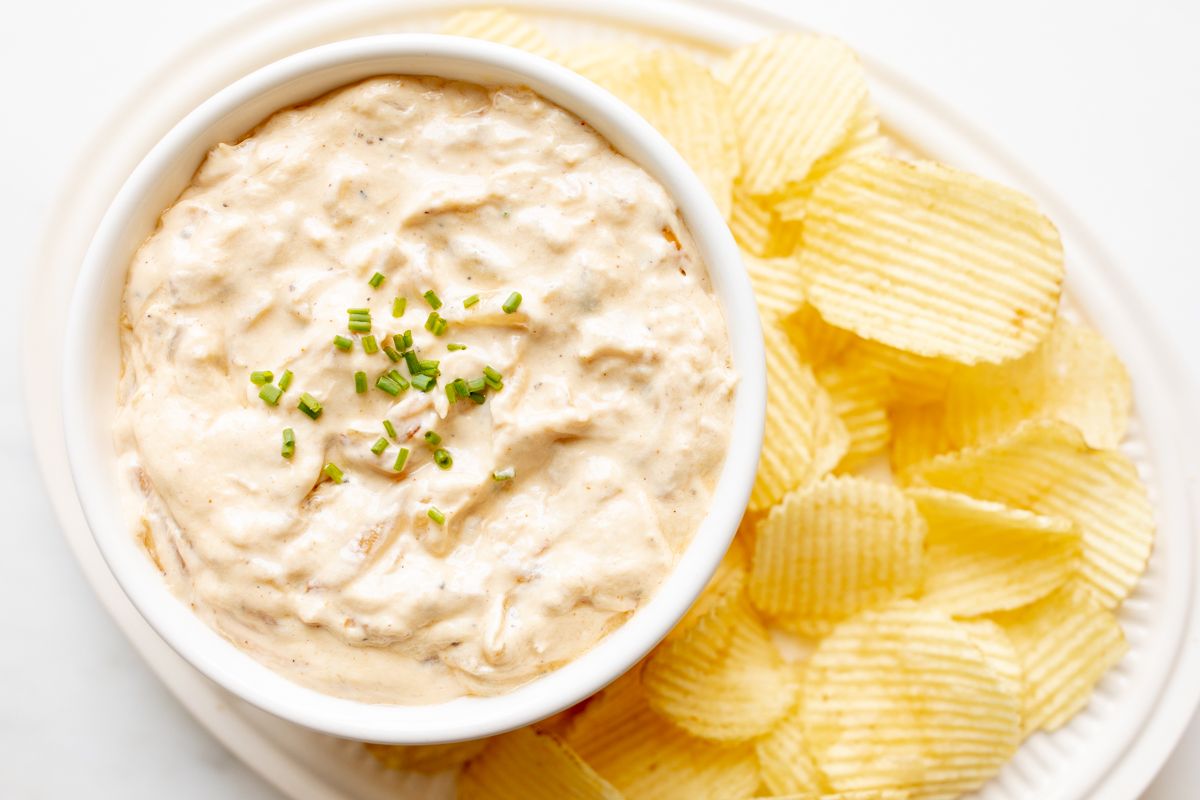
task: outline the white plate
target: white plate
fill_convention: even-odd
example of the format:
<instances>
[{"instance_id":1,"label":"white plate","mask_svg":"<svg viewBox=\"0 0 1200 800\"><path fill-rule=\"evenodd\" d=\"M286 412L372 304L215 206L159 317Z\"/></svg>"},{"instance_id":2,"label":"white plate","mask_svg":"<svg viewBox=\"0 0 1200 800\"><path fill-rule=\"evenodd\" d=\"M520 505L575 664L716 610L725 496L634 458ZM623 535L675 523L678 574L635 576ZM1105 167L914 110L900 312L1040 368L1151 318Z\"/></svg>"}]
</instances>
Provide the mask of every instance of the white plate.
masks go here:
<instances>
[{"instance_id":1,"label":"white plate","mask_svg":"<svg viewBox=\"0 0 1200 800\"><path fill-rule=\"evenodd\" d=\"M1150 319L1084 226L1046 190L956 115L868 59L873 91L888 130L908 148L1022 188L1034 195L1062 230L1069 262L1068 296L1113 342L1133 372L1137 416L1129 448L1150 486L1159 517L1159 540L1146 576L1121 613L1131 652L1101 685L1091 705L1061 732L1033 737L1001 775L978 794L983 798L1131 798L1145 787L1180 735L1200 695L1200 560L1196 540L1200 498L1188 498L1186 479L1198 443L1179 369L1149 325ZM434 30L450 4L428 0L348 0L324 5L279 2L206 39L161 70L131 108L119 109L89 148L52 215L57 226L39 261L44 271L28 301L42 330L65 313L58 300L74 280L75 270L99 218L125 175L165 130L205 97L256 67L305 47L349 36L397 30ZM185 664L139 617L109 574L84 523L67 473L59 420L57 360L41 352L26 359L27 405L43 474L70 544L103 603L156 673L210 731L263 776L293 798L381 798L450 796L450 778L405 777L378 769L357 745L311 733L273 718L230 697ZM721 0L608 0L581 8L570 0L535 0L516 4L535 12L557 42L617 36L685 45L707 55L797 23L771 12Z\"/></svg>"}]
</instances>

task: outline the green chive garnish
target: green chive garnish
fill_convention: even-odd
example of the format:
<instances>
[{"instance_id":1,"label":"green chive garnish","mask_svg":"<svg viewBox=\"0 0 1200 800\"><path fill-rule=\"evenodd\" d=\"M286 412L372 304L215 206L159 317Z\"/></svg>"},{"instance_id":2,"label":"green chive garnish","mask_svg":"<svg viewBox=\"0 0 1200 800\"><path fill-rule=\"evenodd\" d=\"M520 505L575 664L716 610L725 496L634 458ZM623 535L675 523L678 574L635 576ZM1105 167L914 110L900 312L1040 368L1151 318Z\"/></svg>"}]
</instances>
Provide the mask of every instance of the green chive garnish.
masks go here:
<instances>
[{"instance_id":1,"label":"green chive garnish","mask_svg":"<svg viewBox=\"0 0 1200 800\"><path fill-rule=\"evenodd\" d=\"M425 329L438 335L435 331L435 329L442 320L436 311L431 311L424 325Z\"/></svg>"},{"instance_id":2,"label":"green chive garnish","mask_svg":"<svg viewBox=\"0 0 1200 800\"><path fill-rule=\"evenodd\" d=\"M452 383L446 385L444 390L449 404L452 406L456 403L459 398Z\"/></svg>"},{"instance_id":3,"label":"green chive garnish","mask_svg":"<svg viewBox=\"0 0 1200 800\"><path fill-rule=\"evenodd\" d=\"M481 405L485 402L486 398L482 393L473 392L469 394L469 399L476 403L476 404Z\"/></svg>"},{"instance_id":4,"label":"green chive garnish","mask_svg":"<svg viewBox=\"0 0 1200 800\"><path fill-rule=\"evenodd\" d=\"M373 288L377 288L384 282L385 276L379 272L375 272L368 281L369 285Z\"/></svg>"},{"instance_id":5,"label":"green chive garnish","mask_svg":"<svg viewBox=\"0 0 1200 800\"><path fill-rule=\"evenodd\" d=\"M444 470L447 470L451 468L453 464L453 460L450 453L446 450L440 448L434 451L433 458L438 467Z\"/></svg>"},{"instance_id":6,"label":"green chive garnish","mask_svg":"<svg viewBox=\"0 0 1200 800\"><path fill-rule=\"evenodd\" d=\"M402 391L410 387L410 385L397 370L393 369L387 372L386 375L391 379L398 384Z\"/></svg>"},{"instance_id":7,"label":"green chive garnish","mask_svg":"<svg viewBox=\"0 0 1200 800\"><path fill-rule=\"evenodd\" d=\"M343 351L349 351L353 345L353 341L349 338L340 335L336 335L333 339L334 346Z\"/></svg>"},{"instance_id":8,"label":"green chive garnish","mask_svg":"<svg viewBox=\"0 0 1200 800\"><path fill-rule=\"evenodd\" d=\"M412 386L422 392L429 392L436 384L436 378L425 374L418 374L412 377L411 384Z\"/></svg>"},{"instance_id":9,"label":"green chive garnish","mask_svg":"<svg viewBox=\"0 0 1200 800\"><path fill-rule=\"evenodd\" d=\"M411 349L413 346L413 337L411 329L409 329L404 331L402 336L403 342L403 346L397 345L401 349Z\"/></svg>"},{"instance_id":10,"label":"green chive garnish","mask_svg":"<svg viewBox=\"0 0 1200 800\"><path fill-rule=\"evenodd\" d=\"M282 393L278 387L272 384L264 384L257 395L268 404L273 406L277 405Z\"/></svg>"},{"instance_id":11,"label":"green chive garnish","mask_svg":"<svg viewBox=\"0 0 1200 800\"><path fill-rule=\"evenodd\" d=\"M440 375L439 364L440 366L440 361L436 360L418 360L418 367L420 372L436 377Z\"/></svg>"},{"instance_id":12,"label":"green chive garnish","mask_svg":"<svg viewBox=\"0 0 1200 800\"><path fill-rule=\"evenodd\" d=\"M437 310L442 306L442 302L432 289L424 293L423 296L426 301L432 309Z\"/></svg>"},{"instance_id":13,"label":"green chive garnish","mask_svg":"<svg viewBox=\"0 0 1200 800\"><path fill-rule=\"evenodd\" d=\"M434 522L439 525L443 525L445 521L445 517L443 513L434 506L430 506L427 512L428 517Z\"/></svg>"},{"instance_id":14,"label":"green chive garnish","mask_svg":"<svg viewBox=\"0 0 1200 800\"><path fill-rule=\"evenodd\" d=\"M503 312L510 314L515 312L521 304L522 298L521 293L513 291L502 305Z\"/></svg>"},{"instance_id":15,"label":"green chive garnish","mask_svg":"<svg viewBox=\"0 0 1200 800\"><path fill-rule=\"evenodd\" d=\"M392 422L386 419L382 421L383 427L388 436L393 439L397 438L397 433Z\"/></svg>"},{"instance_id":16,"label":"green chive garnish","mask_svg":"<svg viewBox=\"0 0 1200 800\"><path fill-rule=\"evenodd\" d=\"M456 394L460 398L466 398L470 393L470 391L465 380L461 378L456 378L451 384Z\"/></svg>"},{"instance_id":17,"label":"green chive garnish","mask_svg":"<svg viewBox=\"0 0 1200 800\"><path fill-rule=\"evenodd\" d=\"M361 320L351 319L348 324L348 329L353 332L363 333L371 331L371 323L369 320L363 321Z\"/></svg>"},{"instance_id":18,"label":"green chive garnish","mask_svg":"<svg viewBox=\"0 0 1200 800\"><path fill-rule=\"evenodd\" d=\"M442 438L439 434L432 430L428 430L424 435L425 441L429 444L435 446L441 443Z\"/></svg>"},{"instance_id":19,"label":"green chive garnish","mask_svg":"<svg viewBox=\"0 0 1200 800\"><path fill-rule=\"evenodd\" d=\"M281 391L285 391L289 388L294 377L293 371L285 369L278 382L278 385Z\"/></svg>"},{"instance_id":20,"label":"green chive garnish","mask_svg":"<svg viewBox=\"0 0 1200 800\"><path fill-rule=\"evenodd\" d=\"M469 308L473 306L479 302L480 298L478 294L474 294L464 299L463 304L464 308Z\"/></svg>"},{"instance_id":21,"label":"green chive garnish","mask_svg":"<svg viewBox=\"0 0 1200 800\"><path fill-rule=\"evenodd\" d=\"M358 371L354 373L355 389L357 394L361 394L366 392L368 387L366 373L362 371Z\"/></svg>"},{"instance_id":22,"label":"green chive garnish","mask_svg":"<svg viewBox=\"0 0 1200 800\"><path fill-rule=\"evenodd\" d=\"M331 462L324 465L323 470L324 473L337 484L342 484L344 477L344 473L335 463Z\"/></svg>"},{"instance_id":23,"label":"green chive garnish","mask_svg":"<svg viewBox=\"0 0 1200 800\"><path fill-rule=\"evenodd\" d=\"M436 336L441 336L448 330L448 321L443 318L439 317L435 323L431 332Z\"/></svg>"},{"instance_id":24,"label":"green chive garnish","mask_svg":"<svg viewBox=\"0 0 1200 800\"><path fill-rule=\"evenodd\" d=\"M485 391L486 385L486 381L482 378L477 378L467 381L467 385L469 393L481 393Z\"/></svg>"},{"instance_id":25,"label":"green chive garnish","mask_svg":"<svg viewBox=\"0 0 1200 800\"><path fill-rule=\"evenodd\" d=\"M456 343L447 343L447 350L451 352L465 350L467 349L467 345Z\"/></svg>"},{"instance_id":26,"label":"green chive garnish","mask_svg":"<svg viewBox=\"0 0 1200 800\"><path fill-rule=\"evenodd\" d=\"M371 312L369 308L348 308L347 313L351 316L368 316L369 318Z\"/></svg>"},{"instance_id":27,"label":"green chive garnish","mask_svg":"<svg viewBox=\"0 0 1200 800\"><path fill-rule=\"evenodd\" d=\"M501 470L493 472L492 476L494 481L502 481L511 480L515 475L515 470L512 466Z\"/></svg>"},{"instance_id":28,"label":"green chive garnish","mask_svg":"<svg viewBox=\"0 0 1200 800\"><path fill-rule=\"evenodd\" d=\"M401 359L401 355L396 349L389 345L384 345L382 349L389 359L393 362L397 362Z\"/></svg>"},{"instance_id":29,"label":"green chive garnish","mask_svg":"<svg viewBox=\"0 0 1200 800\"><path fill-rule=\"evenodd\" d=\"M381 437L371 446L371 451L377 456L382 454L386 450L389 445L388 439Z\"/></svg>"},{"instance_id":30,"label":"green chive garnish","mask_svg":"<svg viewBox=\"0 0 1200 800\"><path fill-rule=\"evenodd\" d=\"M361 342L365 353L370 354L375 354L380 350L376 339L372 334L362 337Z\"/></svg>"},{"instance_id":31,"label":"green chive garnish","mask_svg":"<svg viewBox=\"0 0 1200 800\"><path fill-rule=\"evenodd\" d=\"M408 448L401 447L393 466L394 471L399 472L403 470L410 452Z\"/></svg>"},{"instance_id":32,"label":"green chive garnish","mask_svg":"<svg viewBox=\"0 0 1200 800\"><path fill-rule=\"evenodd\" d=\"M315 420L321 415L323 408L322 404L318 400L308 393L302 393L298 406L300 410L312 419Z\"/></svg>"},{"instance_id":33,"label":"green chive garnish","mask_svg":"<svg viewBox=\"0 0 1200 800\"><path fill-rule=\"evenodd\" d=\"M295 436L292 428L285 428L282 432L282 440L281 455L285 458L292 458L295 450Z\"/></svg>"},{"instance_id":34,"label":"green chive garnish","mask_svg":"<svg viewBox=\"0 0 1200 800\"><path fill-rule=\"evenodd\" d=\"M504 376L492 367L484 365L483 371L485 378L489 378L495 381L500 381Z\"/></svg>"},{"instance_id":35,"label":"green chive garnish","mask_svg":"<svg viewBox=\"0 0 1200 800\"><path fill-rule=\"evenodd\" d=\"M400 385L391 378L386 375L381 375L377 380L376 387L392 396L396 396L400 393L401 389Z\"/></svg>"},{"instance_id":36,"label":"green chive garnish","mask_svg":"<svg viewBox=\"0 0 1200 800\"><path fill-rule=\"evenodd\" d=\"M271 383L274 378L272 371L255 371L251 373L250 380L255 385L262 386Z\"/></svg>"},{"instance_id":37,"label":"green chive garnish","mask_svg":"<svg viewBox=\"0 0 1200 800\"><path fill-rule=\"evenodd\" d=\"M393 302L392 311L392 316L395 318L401 317L405 313L406 307L406 297L396 297Z\"/></svg>"},{"instance_id":38,"label":"green chive garnish","mask_svg":"<svg viewBox=\"0 0 1200 800\"><path fill-rule=\"evenodd\" d=\"M410 350L403 352L403 358L405 359L410 375L415 376L422 373L419 360L414 352Z\"/></svg>"}]
</instances>

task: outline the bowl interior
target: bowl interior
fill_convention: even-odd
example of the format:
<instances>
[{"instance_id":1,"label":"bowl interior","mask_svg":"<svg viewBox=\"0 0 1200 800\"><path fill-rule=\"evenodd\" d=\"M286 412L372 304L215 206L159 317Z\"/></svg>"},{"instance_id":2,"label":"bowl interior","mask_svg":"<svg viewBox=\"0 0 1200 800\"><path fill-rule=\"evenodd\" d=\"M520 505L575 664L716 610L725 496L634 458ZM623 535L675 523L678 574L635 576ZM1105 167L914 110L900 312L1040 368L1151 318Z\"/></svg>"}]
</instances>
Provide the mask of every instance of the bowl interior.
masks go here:
<instances>
[{"instance_id":1,"label":"bowl interior","mask_svg":"<svg viewBox=\"0 0 1200 800\"><path fill-rule=\"evenodd\" d=\"M64 366L64 426L73 477L86 518L106 562L138 610L173 648L209 677L247 701L286 719L332 735L389 743L430 743L490 735L534 721L584 699L633 665L672 627L702 589L732 539L751 490L761 444L765 403L765 377L761 333L753 296L737 249L719 212L694 174L661 136L622 103L576 74L529 54L481 41L430 35L391 35L345 41L297 54L244 77L197 108L156 145L132 174L105 215L86 256L72 300L66 336L66 352L80 354ZM252 659L207 626L170 592L126 525L120 509L112 429L120 361L118 320L127 264L135 250L155 226L159 214L177 198L213 144L235 140L274 111L376 74L435 75L482 84L523 84L579 116L663 184L678 206L704 258L727 324L732 356L740 378L726 458L707 517L656 595L623 626L575 661L507 694L488 698L468 697L426 706L374 705L328 696L294 684Z\"/></svg>"}]
</instances>

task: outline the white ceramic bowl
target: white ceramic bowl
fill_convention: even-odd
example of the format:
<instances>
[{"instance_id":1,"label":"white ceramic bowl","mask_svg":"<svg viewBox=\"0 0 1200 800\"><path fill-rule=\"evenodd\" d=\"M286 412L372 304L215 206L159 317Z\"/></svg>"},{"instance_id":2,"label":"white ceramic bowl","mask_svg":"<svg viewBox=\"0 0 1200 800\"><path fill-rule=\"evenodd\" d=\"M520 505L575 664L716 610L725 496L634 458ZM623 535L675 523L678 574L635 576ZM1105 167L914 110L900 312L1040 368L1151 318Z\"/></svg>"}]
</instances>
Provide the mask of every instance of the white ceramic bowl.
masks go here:
<instances>
[{"instance_id":1,"label":"white ceramic bowl","mask_svg":"<svg viewBox=\"0 0 1200 800\"><path fill-rule=\"evenodd\" d=\"M591 695L637 662L671 629L703 588L730 543L750 494L761 446L765 408L765 369L760 325L752 293L736 247L721 216L697 177L667 142L631 109L587 80L549 61L506 47L471 39L429 35L389 35L348 40L302 52L260 69L224 89L190 113L155 146L127 180L106 213L88 250L72 299L64 349L75 356L64 365L63 422L73 478L91 531L113 574L140 613L180 655L227 690L280 717L332 735L377 742L412 744L442 742L490 735L535 721ZM133 252L153 228L159 214L178 196L211 146L235 139L274 111L366 77L388 73L432 75L478 83L525 85L589 122L603 136L662 183L678 205L704 259L726 320L734 364L740 377L727 456L708 513L693 540L655 596L624 625L575 661L505 695L418 706L368 704L325 695L297 685L255 661L206 625L170 592L126 525L119 506L112 427L119 364L118 315L125 274Z\"/></svg>"}]
</instances>

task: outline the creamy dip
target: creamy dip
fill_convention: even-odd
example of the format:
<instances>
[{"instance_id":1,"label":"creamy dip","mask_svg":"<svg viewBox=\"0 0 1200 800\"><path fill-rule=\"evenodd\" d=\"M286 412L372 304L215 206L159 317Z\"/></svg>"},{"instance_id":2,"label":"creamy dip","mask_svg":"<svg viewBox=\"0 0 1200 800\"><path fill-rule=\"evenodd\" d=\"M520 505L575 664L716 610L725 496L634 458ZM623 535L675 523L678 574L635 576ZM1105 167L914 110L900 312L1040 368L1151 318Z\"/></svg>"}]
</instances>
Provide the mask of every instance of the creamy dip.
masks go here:
<instances>
[{"instance_id":1,"label":"creamy dip","mask_svg":"<svg viewBox=\"0 0 1200 800\"><path fill-rule=\"evenodd\" d=\"M296 682L329 694L372 702L421 703L504 692L584 653L652 597L705 516L728 443L735 381L723 319L695 245L665 189L579 119L523 88L490 88L429 78L379 77L276 114L236 144L218 144L131 262L124 296L118 446L135 530L173 590L211 626L253 657ZM375 387L378 376L393 368L411 381L405 361L364 352L361 334L347 330L351 308L369 308L378 345L410 329L417 357L439 362L436 388L390 394ZM450 404L444 387L456 378L478 379L486 365L502 375L503 388ZM262 400L251 372L294 375L276 406ZM447 330L438 337L425 329L433 290ZM425 433L435 431L453 462L446 470L436 464ZM324 407L315 421L296 408L304 392ZM294 430L294 455L281 455L283 429ZM524 298L512 314L501 308L514 290ZM400 446L412 451L402 471L393 469ZM339 484L322 469L330 462L345 475ZM356 392L356 371L367 373L368 389ZM392 317L396 297L407 300L402 317ZM349 352L333 345L337 335L353 340Z\"/></svg>"}]
</instances>

